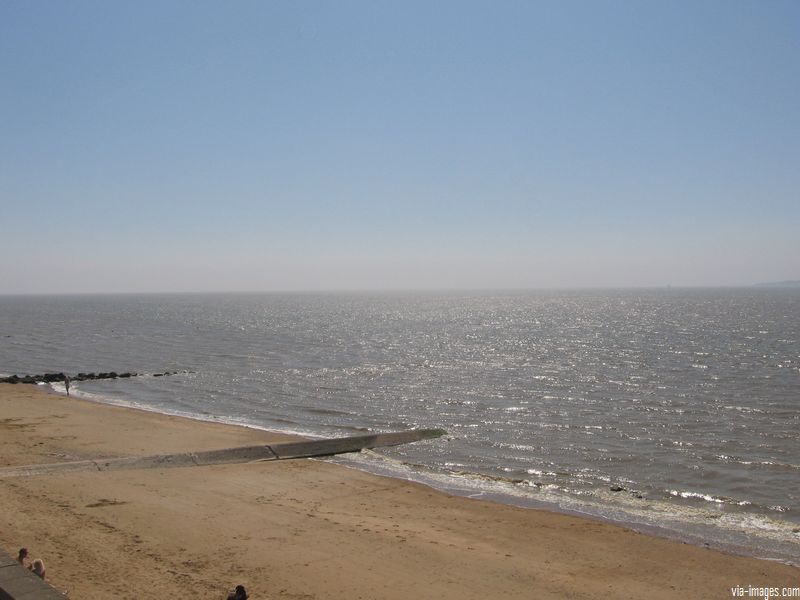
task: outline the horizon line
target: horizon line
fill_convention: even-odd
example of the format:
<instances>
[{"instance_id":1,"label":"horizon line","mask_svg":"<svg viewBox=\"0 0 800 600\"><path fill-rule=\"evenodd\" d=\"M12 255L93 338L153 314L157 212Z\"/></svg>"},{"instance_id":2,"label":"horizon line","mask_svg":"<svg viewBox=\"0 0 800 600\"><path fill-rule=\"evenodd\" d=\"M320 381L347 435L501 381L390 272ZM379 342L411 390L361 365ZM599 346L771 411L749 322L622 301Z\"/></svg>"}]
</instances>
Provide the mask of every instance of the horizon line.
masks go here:
<instances>
[{"instance_id":1,"label":"horizon line","mask_svg":"<svg viewBox=\"0 0 800 600\"><path fill-rule=\"evenodd\" d=\"M666 290L697 289L745 289L790 286L800 287L800 280L786 280L777 282L737 284L699 285L695 284L677 285L667 284L663 285L577 286L507 287L489 287L413 288L344 288L282 289L268 290L264 289L202 290L180 290L164 291L158 290L136 291L90 291L0 292L0 297L23 296L113 296L154 295L220 295L323 294L380 294L403 293L474 293L501 292L505 293L561 291Z\"/></svg>"}]
</instances>

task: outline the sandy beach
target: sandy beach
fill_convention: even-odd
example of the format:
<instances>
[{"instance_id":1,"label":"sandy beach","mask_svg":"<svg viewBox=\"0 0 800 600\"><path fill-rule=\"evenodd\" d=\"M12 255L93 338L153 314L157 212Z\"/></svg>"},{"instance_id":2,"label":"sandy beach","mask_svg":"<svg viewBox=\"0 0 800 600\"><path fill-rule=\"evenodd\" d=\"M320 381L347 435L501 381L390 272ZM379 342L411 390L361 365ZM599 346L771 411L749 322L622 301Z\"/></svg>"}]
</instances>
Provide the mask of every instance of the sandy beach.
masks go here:
<instances>
[{"instance_id":1,"label":"sandy beach","mask_svg":"<svg viewBox=\"0 0 800 600\"><path fill-rule=\"evenodd\" d=\"M252 599L509 598L732 598L731 587L800 587L800 569L657 538L596 521L450 496L417 484L370 475L320 461L300 460L176 469L62 474L0 480L0 546L12 555L23 545L46 562L49 582L75 599L132 599L145 597L222 598L237 584L245 584ZM31 386L0 384L0 466L6 466L220 448L288 440L290 436L241 427L195 421L63 397Z\"/></svg>"}]
</instances>

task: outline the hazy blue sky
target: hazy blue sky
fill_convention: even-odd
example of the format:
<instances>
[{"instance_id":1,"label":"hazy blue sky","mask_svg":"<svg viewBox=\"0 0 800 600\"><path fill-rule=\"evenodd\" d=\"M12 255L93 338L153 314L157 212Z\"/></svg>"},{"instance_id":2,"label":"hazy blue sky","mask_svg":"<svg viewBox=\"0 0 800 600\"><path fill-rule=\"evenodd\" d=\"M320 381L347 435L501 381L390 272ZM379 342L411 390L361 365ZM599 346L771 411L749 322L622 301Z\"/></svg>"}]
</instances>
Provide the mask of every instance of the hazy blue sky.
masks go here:
<instances>
[{"instance_id":1,"label":"hazy blue sky","mask_svg":"<svg viewBox=\"0 0 800 600\"><path fill-rule=\"evenodd\" d=\"M728 285L800 277L800 1L471 2L467 1L54 2L2 0L0 10L0 292L156 291Z\"/></svg>"}]
</instances>

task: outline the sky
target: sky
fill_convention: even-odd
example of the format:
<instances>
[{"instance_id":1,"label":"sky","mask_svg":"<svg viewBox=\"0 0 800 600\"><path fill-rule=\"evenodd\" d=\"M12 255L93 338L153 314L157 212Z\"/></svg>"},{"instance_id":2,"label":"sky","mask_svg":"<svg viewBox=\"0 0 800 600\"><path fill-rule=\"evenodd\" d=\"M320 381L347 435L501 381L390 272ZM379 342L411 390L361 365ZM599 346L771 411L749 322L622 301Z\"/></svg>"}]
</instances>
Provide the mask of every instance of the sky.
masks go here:
<instances>
[{"instance_id":1,"label":"sky","mask_svg":"<svg viewBox=\"0 0 800 600\"><path fill-rule=\"evenodd\" d=\"M435 1L84 1L2 0L0 14L0 293L45 293L727 286L800 278L800 3L795 1Z\"/></svg>"}]
</instances>

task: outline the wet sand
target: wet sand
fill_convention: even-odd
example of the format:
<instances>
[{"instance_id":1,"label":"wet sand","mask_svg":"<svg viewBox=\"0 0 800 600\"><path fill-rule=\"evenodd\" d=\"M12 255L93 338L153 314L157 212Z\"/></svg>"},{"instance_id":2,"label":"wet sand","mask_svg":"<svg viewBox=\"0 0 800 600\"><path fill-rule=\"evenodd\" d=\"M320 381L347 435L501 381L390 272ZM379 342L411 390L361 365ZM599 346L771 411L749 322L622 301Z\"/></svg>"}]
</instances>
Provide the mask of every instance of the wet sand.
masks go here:
<instances>
[{"instance_id":1,"label":"wet sand","mask_svg":"<svg viewBox=\"0 0 800 600\"><path fill-rule=\"evenodd\" d=\"M44 558L50 583L76 599L136 599L144 597L224 598L235 584L245 584L253 600L275 599L536 598L731 598L734 586L800 587L800 569L778 563L736 556L650 536L592 520L450 496L413 483L366 474L320 461L300 460L175 469L58 474L0 480L0 546L15 557L18 547L28 546L32 558ZM62 397L32 386L0 384L0 466L166 453L289 441L290 435L191 420Z\"/></svg>"}]
</instances>

